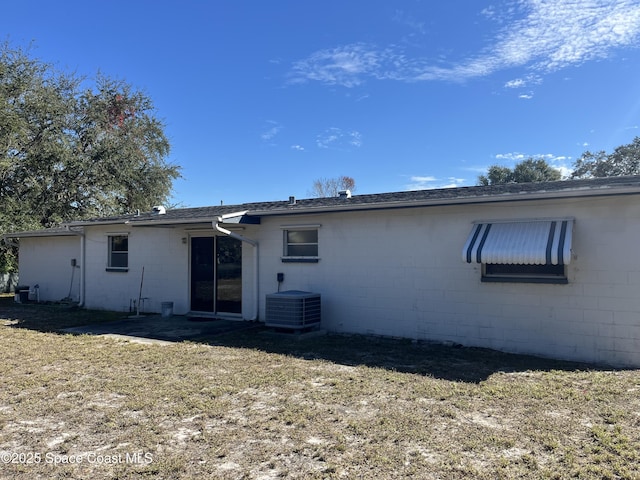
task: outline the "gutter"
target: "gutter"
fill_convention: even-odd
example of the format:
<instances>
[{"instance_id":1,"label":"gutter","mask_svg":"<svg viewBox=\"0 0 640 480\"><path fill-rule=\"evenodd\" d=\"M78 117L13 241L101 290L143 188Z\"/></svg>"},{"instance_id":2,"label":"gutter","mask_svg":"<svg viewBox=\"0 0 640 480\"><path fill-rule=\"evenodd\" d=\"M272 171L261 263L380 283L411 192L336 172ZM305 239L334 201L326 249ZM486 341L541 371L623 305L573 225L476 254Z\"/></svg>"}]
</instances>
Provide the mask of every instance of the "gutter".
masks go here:
<instances>
[{"instance_id":1,"label":"gutter","mask_svg":"<svg viewBox=\"0 0 640 480\"><path fill-rule=\"evenodd\" d=\"M132 226L133 227L153 226L157 227L170 226L178 226L188 224L207 224L211 222L216 222L220 217L214 217L188 218L182 218L165 220L161 218L160 219L142 220L133 220L135 221L128 220L121 222L113 222ZM236 216L235 214L231 216Z\"/></svg>"},{"instance_id":2,"label":"gutter","mask_svg":"<svg viewBox=\"0 0 640 480\"><path fill-rule=\"evenodd\" d=\"M223 234L249 244L254 248L253 264L254 274L254 314L247 320L254 321L258 320L259 312L259 278L258 274L259 258L259 245L257 241L236 233L224 228L220 225L227 218L231 218L241 216L248 212L239 212L220 216L215 220L211 222L214 229Z\"/></svg>"},{"instance_id":3,"label":"gutter","mask_svg":"<svg viewBox=\"0 0 640 480\"><path fill-rule=\"evenodd\" d=\"M66 230L71 233L80 237L80 285L79 300L78 307L84 307L85 301L85 289L86 283L85 279L86 275L85 263L86 255L86 238L84 232L80 232L76 230L71 230L70 225L65 225Z\"/></svg>"}]
</instances>

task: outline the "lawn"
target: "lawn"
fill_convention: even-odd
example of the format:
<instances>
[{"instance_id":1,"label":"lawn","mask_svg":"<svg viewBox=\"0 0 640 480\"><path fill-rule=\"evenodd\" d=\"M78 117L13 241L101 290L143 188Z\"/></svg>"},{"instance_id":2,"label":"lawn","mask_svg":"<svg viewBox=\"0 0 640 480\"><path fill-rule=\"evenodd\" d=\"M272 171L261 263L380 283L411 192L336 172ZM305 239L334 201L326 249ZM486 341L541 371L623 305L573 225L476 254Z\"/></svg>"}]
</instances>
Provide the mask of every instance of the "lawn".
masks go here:
<instances>
[{"instance_id":1,"label":"lawn","mask_svg":"<svg viewBox=\"0 0 640 480\"><path fill-rule=\"evenodd\" d=\"M66 335L56 332L63 327L117 318L119 314L73 310L59 306L13 305L9 297L0 299L0 338L2 356L0 402L0 477L15 479L93 478L236 479L314 478L379 479L485 479L640 478L640 373L636 370L612 370L478 349L414 343L400 340L335 335L299 340L273 335L260 328L225 335L210 341L152 345L100 337Z\"/></svg>"}]
</instances>

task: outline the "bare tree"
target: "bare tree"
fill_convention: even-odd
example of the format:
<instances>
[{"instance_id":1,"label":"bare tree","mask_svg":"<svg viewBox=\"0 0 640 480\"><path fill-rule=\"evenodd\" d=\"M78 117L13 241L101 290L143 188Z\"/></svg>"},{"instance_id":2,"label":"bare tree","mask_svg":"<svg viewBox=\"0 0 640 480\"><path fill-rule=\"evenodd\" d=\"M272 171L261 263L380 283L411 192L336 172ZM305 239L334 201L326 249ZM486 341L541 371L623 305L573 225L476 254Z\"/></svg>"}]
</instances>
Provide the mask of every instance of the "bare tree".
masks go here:
<instances>
[{"instance_id":1,"label":"bare tree","mask_svg":"<svg viewBox=\"0 0 640 480\"><path fill-rule=\"evenodd\" d=\"M339 176L341 177L329 178L323 178L315 180L312 188L308 195L319 198L326 197L336 197L340 191L346 190L355 191L356 188L355 181L352 177L346 176Z\"/></svg>"}]
</instances>

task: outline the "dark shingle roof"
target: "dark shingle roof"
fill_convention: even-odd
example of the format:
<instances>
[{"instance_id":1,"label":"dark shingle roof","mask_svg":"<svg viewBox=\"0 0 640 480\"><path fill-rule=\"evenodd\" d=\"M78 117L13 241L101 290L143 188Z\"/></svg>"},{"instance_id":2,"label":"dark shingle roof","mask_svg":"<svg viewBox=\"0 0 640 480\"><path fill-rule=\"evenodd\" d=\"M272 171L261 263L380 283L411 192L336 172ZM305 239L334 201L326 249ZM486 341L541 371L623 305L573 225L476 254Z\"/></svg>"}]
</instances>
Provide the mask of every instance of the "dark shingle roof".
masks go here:
<instances>
[{"instance_id":1,"label":"dark shingle roof","mask_svg":"<svg viewBox=\"0 0 640 480\"><path fill-rule=\"evenodd\" d=\"M616 194L621 190L634 189L640 194L640 176L612 177L591 179L525 183L513 183L501 185L464 187L395 192L375 194L354 195L350 198L337 197L298 199L292 204L288 200L176 209L170 210L161 215L148 212L137 215L127 215L109 218L100 218L92 220L100 223L112 221L119 223L126 221L132 223L152 221L172 222L173 221L208 220L232 213L248 211L247 215L263 216L314 212L356 210L371 208L388 208L434 204L459 203L477 203L497 201L509 201L520 198L524 199L537 194L550 197L559 196L600 195L609 193ZM81 224L93 222L87 221Z\"/></svg>"},{"instance_id":2,"label":"dark shingle roof","mask_svg":"<svg viewBox=\"0 0 640 480\"><path fill-rule=\"evenodd\" d=\"M629 193L640 194L640 176L629 176L547 182L525 183L513 183L501 185L451 188L357 195L348 198L338 197L301 199L292 204L289 200L175 209L167 210L165 214L158 214L150 212L70 222L69 226L128 223L132 225L148 223L199 223L209 222L223 215L246 211L248 217L252 217L374 209L403 208L436 205L470 203L489 203L499 201L530 200L537 198L549 198L600 195L616 195Z\"/></svg>"}]
</instances>

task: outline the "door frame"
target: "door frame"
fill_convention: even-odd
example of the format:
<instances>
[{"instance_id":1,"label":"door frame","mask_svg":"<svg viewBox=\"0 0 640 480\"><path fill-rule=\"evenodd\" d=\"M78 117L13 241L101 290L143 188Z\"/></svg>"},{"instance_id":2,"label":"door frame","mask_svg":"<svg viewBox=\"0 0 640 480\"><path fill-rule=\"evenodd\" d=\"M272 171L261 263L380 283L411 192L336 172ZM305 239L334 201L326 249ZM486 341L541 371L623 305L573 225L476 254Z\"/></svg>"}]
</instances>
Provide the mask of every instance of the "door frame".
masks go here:
<instances>
[{"instance_id":1,"label":"door frame","mask_svg":"<svg viewBox=\"0 0 640 480\"><path fill-rule=\"evenodd\" d=\"M190 312L197 313L201 316L224 317L239 319L243 318L242 312L244 305L244 291L242 277L242 273L240 279L241 284L240 291L240 312L227 312L218 310L218 291L219 281L217 265L218 265L217 258L218 238L232 238L221 235L216 235L215 233L203 232L194 233L189 233L188 242L189 253L188 256L188 299ZM213 299L212 311L208 311L196 310L192 308L192 297L193 267L192 261L193 247L193 238L213 238L213 269L212 273L213 277L213 289L212 293ZM243 252L242 251L242 241L233 239L239 243L240 259L240 264L242 265Z\"/></svg>"}]
</instances>

